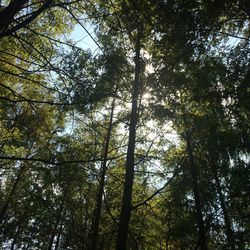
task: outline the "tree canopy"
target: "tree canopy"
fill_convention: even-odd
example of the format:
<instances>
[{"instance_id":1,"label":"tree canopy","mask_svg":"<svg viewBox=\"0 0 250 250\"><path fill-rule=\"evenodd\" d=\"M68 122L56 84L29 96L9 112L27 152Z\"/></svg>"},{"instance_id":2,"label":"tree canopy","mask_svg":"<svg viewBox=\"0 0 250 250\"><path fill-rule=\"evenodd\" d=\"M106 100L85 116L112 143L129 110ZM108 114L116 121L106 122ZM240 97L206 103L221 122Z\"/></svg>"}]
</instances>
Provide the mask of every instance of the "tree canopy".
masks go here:
<instances>
[{"instance_id":1,"label":"tree canopy","mask_svg":"<svg viewBox=\"0 0 250 250\"><path fill-rule=\"evenodd\" d=\"M1 249L49 250L70 249L104 250L109 249L124 250L128 249L205 250L246 250L250 248L250 201L250 124L250 3L245 0L230 1L194 0L109 0L105 1L57 0L36 1L30 0L1 0L0 5L0 244ZM88 39L95 49L86 48L72 36L72 32Z\"/></svg>"}]
</instances>

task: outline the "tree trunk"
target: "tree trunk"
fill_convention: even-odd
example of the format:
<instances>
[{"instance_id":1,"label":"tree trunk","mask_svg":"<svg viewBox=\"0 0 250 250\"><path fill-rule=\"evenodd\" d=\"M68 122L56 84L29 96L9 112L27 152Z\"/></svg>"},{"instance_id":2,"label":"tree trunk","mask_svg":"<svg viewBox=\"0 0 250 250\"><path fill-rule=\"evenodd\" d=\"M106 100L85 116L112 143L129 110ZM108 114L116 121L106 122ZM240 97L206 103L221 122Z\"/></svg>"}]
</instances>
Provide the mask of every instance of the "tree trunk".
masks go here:
<instances>
[{"instance_id":1,"label":"tree trunk","mask_svg":"<svg viewBox=\"0 0 250 250\"><path fill-rule=\"evenodd\" d=\"M22 175L25 169L25 165L21 165L19 170L17 174L17 176L14 182L10 192L6 200L3 205L0 209L0 223L2 222L5 216L8 209L8 208L13 196L15 195L18 185L22 177Z\"/></svg>"},{"instance_id":2,"label":"tree trunk","mask_svg":"<svg viewBox=\"0 0 250 250\"><path fill-rule=\"evenodd\" d=\"M42 6L36 10L25 19L17 24L12 26L9 29L8 27L14 19L15 15L22 9L26 2L29 2L26 0L14 0L2 11L0 13L0 39L3 37L10 35L31 23L34 19L35 19L43 12L50 7L53 2L53 0L48 0L43 2Z\"/></svg>"},{"instance_id":3,"label":"tree trunk","mask_svg":"<svg viewBox=\"0 0 250 250\"><path fill-rule=\"evenodd\" d=\"M11 1L9 5L3 9L0 13L0 32L1 32L5 31L10 23L14 20L15 15L21 10L26 3L28 3L28 0L13 0L15 1Z\"/></svg>"},{"instance_id":4,"label":"tree trunk","mask_svg":"<svg viewBox=\"0 0 250 250\"><path fill-rule=\"evenodd\" d=\"M53 228L52 234L50 238L49 244L47 249L50 250L52 250L54 241L56 234L57 229L60 222L60 220L62 224L62 222L66 211L65 206L64 206L67 193L68 188L66 186L66 189L64 191L63 199L62 199L57 216L55 225L54 226L54 230ZM60 232L59 233L60 235Z\"/></svg>"},{"instance_id":5,"label":"tree trunk","mask_svg":"<svg viewBox=\"0 0 250 250\"><path fill-rule=\"evenodd\" d=\"M14 250L18 236L19 236L20 228L20 227L19 225L14 236L13 242L12 242L10 250Z\"/></svg>"},{"instance_id":6,"label":"tree trunk","mask_svg":"<svg viewBox=\"0 0 250 250\"><path fill-rule=\"evenodd\" d=\"M166 216L166 224L167 230L165 239L166 245L165 250L169 250L169 244L171 229L171 219L172 215L171 210L171 205L169 205L168 214Z\"/></svg>"},{"instance_id":7,"label":"tree trunk","mask_svg":"<svg viewBox=\"0 0 250 250\"><path fill-rule=\"evenodd\" d=\"M185 113L184 112L183 121L184 119L184 124L186 128L186 139L188 155L189 163L189 167L190 173L192 177L192 185L195 202L196 214L199 232L199 245L201 250L207 250L207 244L206 235L203 217L202 212L200 197L200 193L199 189L198 178L197 167L196 169L193 153L192 145L192 141L190 131L188 127L188 123L187 122Z\"/></svg>"},{"instance_id":8,"label":"tree trunk","mask_svg":"<svg viewBox=\"0 0 250 250\"><path fill-rule=\"evenodd\" d=\"M137 38L135 50L135 77L133 86L132 101L132 108L130 116L129 139L127 152L126 163L126 170L124 187L122 201L122 205L118 227L118 233L116 243L116 250L125 250L126 248L127 239L131 210L132 190L133 186L134 172L134 156L136 133L136 127L138 119L138 99L140 87L140 54L141 46L140 31L138 28L137 34Z\"/></svg>"},{"instance_id":9,"label":"tree trunk","mask_svg":"<svg viewBox=\"0 0 250 250\"><path fill-rule=\"evenodd\" d=\"M114 96L111 107L111 112L110 116L109 125L106 138L105 139L105 144L103 156L103 160L101 168L101 176L99 190L97 196L96 206L94 219L93 226L91 248L91 250L95 250L97 249L97 245L99 229L100 220L102 205L102 199L104 190L106 173L107 169L107 162L109 147L110 140L112 128L114 110L115 106L115 98Z\"/></svg>"},{"instance_id":10,"label":"tree trunk","mask_svg":"<svg viewBox=\"0 0 250 250\"><path fill-rule=\"evenodd\" d=\"M231 219L228 213L225 202L224 196L222 192L221 187L217 173L215 166L212 166L212 169L215 181L216 187L218 193L221 206L224 218L225 224L226 232L229 248L231 250L236 250L235 245L234 232L233 234Z\"/></svg>"},{"instance_id":11,"label":"tree trunk","mask_svg":"<svg viewBox=\"0 0 250 250\"><path fill-rule=\"evenodd\" d=\"M59 229L58 235L57 236L54 250L58 250L60 242L60 239L62 231L64 220L66 212L66 209L65 209L62 217Z\"/></svg>"}]
</instances>

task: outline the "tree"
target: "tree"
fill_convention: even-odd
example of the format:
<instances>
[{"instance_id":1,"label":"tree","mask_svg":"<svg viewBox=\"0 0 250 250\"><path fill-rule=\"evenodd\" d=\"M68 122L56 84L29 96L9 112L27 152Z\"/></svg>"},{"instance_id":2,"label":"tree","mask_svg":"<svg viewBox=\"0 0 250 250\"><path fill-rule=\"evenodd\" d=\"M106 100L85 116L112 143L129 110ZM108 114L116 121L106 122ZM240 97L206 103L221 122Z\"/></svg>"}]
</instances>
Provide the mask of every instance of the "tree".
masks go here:
<instances>
[{"instance_id":1,"label":"tree","mask_svg":"<svg viewBox=\"0 0 250 250\"><path fill-rule=\"evenodd\" d=\"M3 1L0 16L1 23L0 96L0 149L0 236L2 249L145 249L249 249L248 218L249 156L249 4L245 1L143 1L45 1L15 1ZM93 51L80 48L66 37L75 24L83 28L99 49ZM85 23L91 24L91 32L86 29Z\"/></svg>"}]
</instances>

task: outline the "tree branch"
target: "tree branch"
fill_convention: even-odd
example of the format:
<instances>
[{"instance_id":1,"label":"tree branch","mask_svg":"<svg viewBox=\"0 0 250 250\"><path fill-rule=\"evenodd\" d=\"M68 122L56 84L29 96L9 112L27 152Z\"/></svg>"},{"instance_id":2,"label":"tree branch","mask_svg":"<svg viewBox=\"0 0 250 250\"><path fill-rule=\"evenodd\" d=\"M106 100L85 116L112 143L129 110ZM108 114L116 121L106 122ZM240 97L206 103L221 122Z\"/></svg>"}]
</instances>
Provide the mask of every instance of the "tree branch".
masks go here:
<instances>
[{"instance_id":1,"label":"tree branch","mask_svg":"<svg viewBox=\"0 0 250 250\"><path fill-rule=\"evenodd\" d=\"M139 207L143 205L145 205L152 199L157 195L161 193L161 191L165 189L174 179L183 169L183 166L181 166L173 175L163 186L151 195L145 200L133 206L132 206L131 210L137 209ZM178 164L176 165L179 165L184 159L186 155L184 155L180 160Z\"/></svg>"}]
</instances>

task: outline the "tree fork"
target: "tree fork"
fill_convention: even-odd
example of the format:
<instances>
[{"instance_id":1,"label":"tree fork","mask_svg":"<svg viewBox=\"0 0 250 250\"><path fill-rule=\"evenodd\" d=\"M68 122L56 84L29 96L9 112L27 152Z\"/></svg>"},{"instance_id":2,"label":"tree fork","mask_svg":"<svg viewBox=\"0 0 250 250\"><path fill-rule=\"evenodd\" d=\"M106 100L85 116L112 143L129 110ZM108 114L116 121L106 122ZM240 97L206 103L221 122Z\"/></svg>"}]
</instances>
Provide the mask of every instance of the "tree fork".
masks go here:
<instances>
[{"instance_id":1,"label":"tree fork","mask_svg":"<svg viewBox=\"0 0 250 250\"><path fill-rule=\"evenodd\" d=\"M140 61L141 39L141 32L138 26L137 33L137 39L135 47L135 60L134 58L135 66L135 76L133 85L132 102L132 108L130 116L129 137L127 153L126 160L126 168L124 188L123 190L122 205L118 227L118 232L116 242L116 250L126 250L127 239L128 235L129 224L131 212L131 207L132 193L134 174L134 156L136 133L136 127L138 119L138 100L140 89Z\"/></svg>"}]
</instances>

